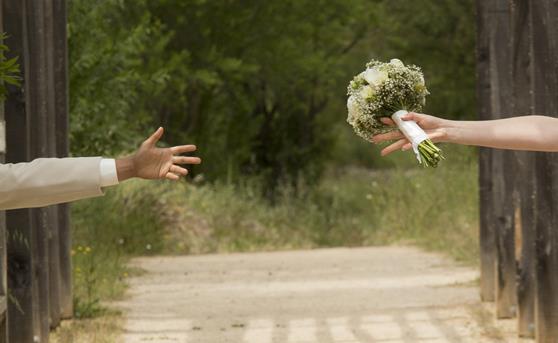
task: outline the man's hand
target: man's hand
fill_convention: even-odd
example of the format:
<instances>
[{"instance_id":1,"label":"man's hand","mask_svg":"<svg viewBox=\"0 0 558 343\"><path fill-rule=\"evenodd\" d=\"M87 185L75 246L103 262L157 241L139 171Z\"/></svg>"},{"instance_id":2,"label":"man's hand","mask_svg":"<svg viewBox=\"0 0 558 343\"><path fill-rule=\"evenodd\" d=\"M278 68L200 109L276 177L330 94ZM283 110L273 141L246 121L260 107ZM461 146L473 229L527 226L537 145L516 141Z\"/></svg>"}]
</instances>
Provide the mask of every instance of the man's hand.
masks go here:
<instances>
[{"instance_id":1,"label":"man's hand","mask_svg":"<svg viewBox=\"0 0 558 343\"><path fill-rule=\"evenodd\" d=\"M143 142L137 152L131 156L116 160L117 174L120 182L130 178L137 177L145 179L161 179L178 180L180 176L184 176L188 174L188 170L178 165L193 164L201 164L201 159L197 157L181 156L181 154L193 152L197 149L195 145L185 145L168 148L157 148L156 145L162 136L164 131L161 126L153 135Z\"/></svg>"},{"instance_id":2,"label":"man's hand","mask_svg":"<svg viewBox=\"0 0 558 343\"><path fill-rule=\"evenodd\" d=\"M446 142L448 137L447 128L447 120L424 114L412 113L412 112L402 117L402 120L414 120L426 133L433 142ZM405 151L411 149L412 147L411 143L407 140L399 130L377 135L373 137L373 142L378 143L388 141L396 140L396 141L382 150L380 155L385 156L397 150L401 150ZM395 126L395 123L389 118L382 118L381 121L385 124L391 126Z\"/></svg>"}]
</instances>

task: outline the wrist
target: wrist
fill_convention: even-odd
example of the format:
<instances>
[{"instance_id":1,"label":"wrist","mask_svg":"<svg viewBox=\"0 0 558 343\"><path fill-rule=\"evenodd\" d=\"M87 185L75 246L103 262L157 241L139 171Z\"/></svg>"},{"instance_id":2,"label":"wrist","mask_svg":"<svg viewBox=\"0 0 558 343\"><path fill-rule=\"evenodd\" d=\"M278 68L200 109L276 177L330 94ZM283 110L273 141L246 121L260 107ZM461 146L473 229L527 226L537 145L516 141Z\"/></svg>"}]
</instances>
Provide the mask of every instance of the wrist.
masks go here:
<instances>
[{"instance_id":1,"label":"wrist","mask_svg":"<svg viewBox=\"0 0 558 343\"><path fill-rule=\"evenodd\" d=\"M442 126L443 127L445 132L445 136L444 141L448 143L459 143L459 134L460 130L459 125L459 121L448 120L444 120L444 122Z\"/></svg>"},{"instance_id":2,"label":"wrist","mask_svg":"<svg viewBox=\"0 0 558 343\"><path fill-rule=\"evenodd\" d=\"M136 168L133 156L122 158L116 160L117 175L119 182L125 181L126 180L137 176Z\"/></svg>"}]
</instances>

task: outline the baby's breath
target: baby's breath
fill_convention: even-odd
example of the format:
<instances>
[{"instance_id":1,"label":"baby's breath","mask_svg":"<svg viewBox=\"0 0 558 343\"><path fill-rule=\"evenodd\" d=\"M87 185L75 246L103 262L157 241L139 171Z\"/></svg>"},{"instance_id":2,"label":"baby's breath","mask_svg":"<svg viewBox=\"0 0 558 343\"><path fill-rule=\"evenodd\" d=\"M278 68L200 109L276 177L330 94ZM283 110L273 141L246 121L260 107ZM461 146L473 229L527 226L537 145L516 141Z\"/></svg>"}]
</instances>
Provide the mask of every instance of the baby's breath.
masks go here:
<instances>
[{"instance_id":1,"label":"baby's breath","mask_svg":"<svg viewBox=\"0 0 558 343\"><path fill-rule=\"evenodd\" d=\"M366 65L367 69L352 80L348 88L349 102L348 100L349 114L348 121L358 135L367 140L371 140L373 135L391 130L379 120L384 117L389 117L398 110L404 110L416 112L421 110L425 103L425 98L429 93L424 83L424 77L420 68L413 65L404 65L400 60L393 60L389 63L372 60ZM369 77L376 77L373 83L368 82ZM367 89L363 92L364 87L371 87L373 90ZM387 72L387 78L384 77Z\"/></svg>"}]
</instances>

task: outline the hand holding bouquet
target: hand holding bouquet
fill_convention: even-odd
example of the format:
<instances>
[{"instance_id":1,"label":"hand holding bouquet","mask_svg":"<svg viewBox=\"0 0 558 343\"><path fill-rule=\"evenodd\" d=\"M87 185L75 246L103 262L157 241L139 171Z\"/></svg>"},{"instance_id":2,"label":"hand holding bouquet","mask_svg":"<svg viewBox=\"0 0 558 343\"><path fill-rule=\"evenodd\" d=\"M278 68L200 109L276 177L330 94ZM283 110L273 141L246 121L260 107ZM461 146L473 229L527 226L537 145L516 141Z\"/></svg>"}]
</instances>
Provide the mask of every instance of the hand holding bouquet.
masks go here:
<instances>
[{"instance_id":1,"label":"hand holding bouquet","mask_svg":"<svg viewBox=\"0 0 558 343\"><path fill-rule=\"evenodd\" d=\"M374 135L386 132L393 129L381 122L381 118L391 118L396 124L399 129L411 143L419 163L427 167L436 167L440 160L444 159L441 150L433 144L424 131L413 121L404 121L400 119L410 111L413 112L421 110L425 103L425 98L429 93L425 85L424 77L420 69L415 66L405 66L400 60L394 59L388 63L384 63L374 60L367 64L367 69L352 80L348 88L348 122L359 136L370 141Z\"/></svg>"}]
</instances>

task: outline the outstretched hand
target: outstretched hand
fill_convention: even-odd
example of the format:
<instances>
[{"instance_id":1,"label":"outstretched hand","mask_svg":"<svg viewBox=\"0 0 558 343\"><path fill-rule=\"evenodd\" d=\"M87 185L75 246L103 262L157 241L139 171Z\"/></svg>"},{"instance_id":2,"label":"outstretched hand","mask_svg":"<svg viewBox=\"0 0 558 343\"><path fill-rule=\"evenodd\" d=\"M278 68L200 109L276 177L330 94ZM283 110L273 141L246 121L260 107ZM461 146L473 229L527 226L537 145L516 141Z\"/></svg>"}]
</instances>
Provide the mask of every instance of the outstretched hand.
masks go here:
<instances>
[{"instance_id":1,"label":"outstretched hand","mask_svg":"<svg viewBox=\"0 0 558 343\"><path fill-rule=\"evenodd\" d=\"M407 121L413 120L422 128L433 142L443 142L447 140L446 120L429 115L410 112L400 119ZM400 150L406 151L412 148L412 145L399 130L381 134L373 136L373 143L379 143L387 141L396 141L381 151L381 155L385 156L395 151ZM388 126L396 126L392 119L388 118L382 118L381 121Z\"/></svg>"},{"instance_id":2,"label":"outstretched hand","mask_svg":"<svg viewBox=\"0 0 558 343\"><path fill-rule=\"evenodd\" d=\"M164 130L161 126L158 130L143 142L135 154L126 158L116 160L116 164L119 182L134 177L146 179L161 179L178 180L180 176L184 176L188 174L188 170L179 165L196 164L201 164L201 159L197 157L185 156L181 154L190 153L196 151L196 145L184 145L167 148L158 148L156 145L163 135Z\"/></svg>"}]
</instances>

